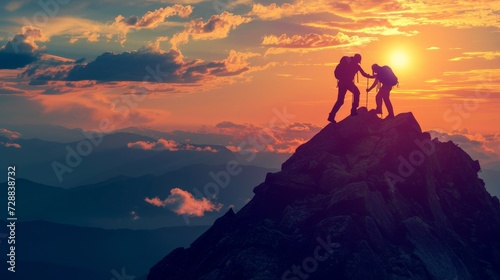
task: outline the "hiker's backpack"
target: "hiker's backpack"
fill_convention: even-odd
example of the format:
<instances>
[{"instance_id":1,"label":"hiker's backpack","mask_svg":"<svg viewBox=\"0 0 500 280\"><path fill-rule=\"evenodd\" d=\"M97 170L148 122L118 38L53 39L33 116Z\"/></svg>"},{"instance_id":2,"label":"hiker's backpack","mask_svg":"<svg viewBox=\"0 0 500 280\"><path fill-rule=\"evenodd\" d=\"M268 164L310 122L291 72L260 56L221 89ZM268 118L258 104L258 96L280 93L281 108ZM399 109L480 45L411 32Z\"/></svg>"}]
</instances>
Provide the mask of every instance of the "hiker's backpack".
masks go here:
<instances>
[{"instance_id":1,"label":"hiker's backpack","mask_svg":"<svg viewBox=\"0 0 500 280\"><path fill-rule=\"evenodd\" d=\"M383 85L387 85L394 86L398 84L398 79L392 70L389 66L382 66L378 73L377 72L377 76L379 80Z\"/></svg>"},{"instance_id":2,"label":"hiker's backpack","mask_svg":"<svg viewBox=\"0 0 500 280\"><path fill-rule=\"evenodd\" d=\"M340 81L344 81L348 80L352 78L352 67L351 62L352 58L347 56L343 56L340 61L338 65L336 67L334 71L334 75L336 79Z\"/></svg>"}]
</instances>

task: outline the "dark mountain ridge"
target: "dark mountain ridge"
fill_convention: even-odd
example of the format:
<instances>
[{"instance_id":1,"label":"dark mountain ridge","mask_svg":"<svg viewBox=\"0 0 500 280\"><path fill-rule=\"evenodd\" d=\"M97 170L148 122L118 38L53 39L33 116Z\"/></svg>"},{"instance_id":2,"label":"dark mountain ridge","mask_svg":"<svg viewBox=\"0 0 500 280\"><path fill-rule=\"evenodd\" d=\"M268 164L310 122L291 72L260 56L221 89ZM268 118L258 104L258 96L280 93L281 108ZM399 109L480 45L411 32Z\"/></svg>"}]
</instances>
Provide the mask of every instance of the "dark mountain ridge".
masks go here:
<instances>
[{"instance_id":1,"label":"dark mountain ridge","mask_svg":"<svg viewBox=\"0 0 500 280\"><path fill-rule=\"evenodd\" d=\"M358 116L347 118L337 124L329 124L308 142L299 147L294 155L283 164L280 172L268 174L265 181L254 189L255 197L236 214L231 209L188 248L177 248L150 269L148 280L170 279L197 280L222 279L434 279L500 279L500 206L498 198L490 195L477 175L481 165L452 142L442 143L423 132L411 113L401 114L392 119L382 120L375 115L361 110Z\"/></svg>"}]
</instances>

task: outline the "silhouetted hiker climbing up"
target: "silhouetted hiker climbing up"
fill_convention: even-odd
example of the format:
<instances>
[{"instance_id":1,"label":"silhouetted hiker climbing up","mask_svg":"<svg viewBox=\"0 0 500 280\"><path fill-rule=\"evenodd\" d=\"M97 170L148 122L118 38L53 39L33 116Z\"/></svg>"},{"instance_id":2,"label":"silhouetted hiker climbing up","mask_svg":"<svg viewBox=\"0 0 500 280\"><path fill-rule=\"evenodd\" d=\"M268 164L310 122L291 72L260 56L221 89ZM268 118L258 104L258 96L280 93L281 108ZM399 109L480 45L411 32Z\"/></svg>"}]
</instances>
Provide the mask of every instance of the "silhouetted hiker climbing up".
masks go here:
<instances>
[{"instance_id":1,"label":"silhouetted hiker climbing up","mask_svg":"<svg viewBox=\"0 0 500 280\"><path fill-rule=\"evenodd\" d=\"M336 124L335 118L336 114L344 102L345 97L347 90L351 91L353 94L353 101L351 111L351 116L357 115L357 108L359 105L360 96L360 92L358 88L354 83L354 77L359 71L364 77L369 78L374 78L363 70L359 64L361 63L361 54L356 54L352 57L344 56L340 61L335 70L334 73L338 81L337 88L338 86L338 95L337 100L332 109L327 120Z\"/></svg>"},{"instance_id":2,"label":"silhouetted hiker climbing up","mask_svg":"<svg viewBox=\"0 0 500 280\"><path fill-rule=\"evenodd\" d=\"M375 98L376 100L376 109L370 111L373 112L373 111L377 114L382 114L382 102L383 100L388 110L388 114L387 118L391 118L394 117L394 113L392 104L389 98L390 92L392 89L392 87L398 84L398 80L392 70L389 66L382 66L382 67L377 64L372 64L372 70L374 74L375 80L371 87L367 89L367 93L371 90L380 82L382 85L378 91Z\"/></svg>"}]
</instances>

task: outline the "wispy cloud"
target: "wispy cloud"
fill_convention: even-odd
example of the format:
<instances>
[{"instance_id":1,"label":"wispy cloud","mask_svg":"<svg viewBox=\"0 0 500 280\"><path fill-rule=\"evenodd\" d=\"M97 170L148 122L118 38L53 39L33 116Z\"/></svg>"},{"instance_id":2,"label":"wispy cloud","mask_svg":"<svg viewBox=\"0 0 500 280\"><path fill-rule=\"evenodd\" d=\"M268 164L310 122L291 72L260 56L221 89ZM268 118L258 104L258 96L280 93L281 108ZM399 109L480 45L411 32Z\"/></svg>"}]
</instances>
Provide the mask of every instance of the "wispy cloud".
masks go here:
<instances>
[{"instance_id":1,"label":"wispy cloud","mask_svg":"<svg viewBox=\"0 0 500 280\"><path fill-rule=\"evenodd\" d=\"M305 142L309 139L322 128L310 123L292 123L279 129L260 126L252 124L240 124L228 121L218 123L215 127L217 133L231 136L232 140L228 143L226 147L233 152L239 152L243 151L254 152L289 153L293 153L297 147ZM259 136L262 141L253 141L250 139L255 139ZM248 143L254 142L258 144L252 145Z\"/></svg>"},{"instance_id":2,"label":"wispy cloud","mask_svg":"<svg viewBox=\"0 0 500 280\"><path fill-rule=\"evenodd\" d=\"M424 24L433 24L445 26L452 26L458 28L485 27L500 27L500 22L498 21L497 8L495 8L495 1L488 1L472 2L463 0L452 2L444 0L434 1L432 3L410 2L403 3L408 10L406 14L413 22L411 25Z\"/></svg>"},{"instance_id":3,"label":"wispy cloud","mask_svg":"<svg viewBox=\"0 0 500 280\"><path fill-rule=\"evenodd\" d=\"M320 48L345 44L348 44L352 42L357 40L358 38L349 37L348 35L339 32L334 36L326 34L320 34L310 33L304 36L298 35L294 35L290 37L285 34L278 36L273 35L265 36L262 41L261 45L267 46L285 48Z\"/></svg>"},{"instance_id":4,"label":"wispy cloud","mask_svg":"<svg viewBox=\"0 0 500 280\"><path fill-rule=\"evenodd\" d=\"M427 83L436 83L443 82L443 80L441 79L431 79L429 80L424 81Z\"/></svg>"},{"instance_id":5,"label":"wispy cloud","mask_svg":"<svg viewBox=\"0 0 500 280\"><path fill-rule=\"evenodd\" d=\"M157 27L161 24L168 18L176 15L182 18L186 18L191 14L193 9L192 6L185 6L177 4L169 7L160 8L153 11L149 11L145 13L142 17L134 16L124 17L123 15L119 15L116 17L114 23L110 26L113 28L121 31L120 39L120 43L123 45L125 42L127 33L132 29L138 30L143 29L153 29Z\"/></svg>"},{"instance_id":6,"label":"wispy cloud","mask_svg":"<svg viewBox=\"0 0 500 280\"><path fill-rule=\"evenodd\" d=\"M430 132L432 136L437 138L442 142L452 141L466 151L473 159L478 160L482 163L487 163L497 161L500 155L500 134L488 134L472 133L466 129L456 130L449 132L431 130Z\"/></svg>"},{"instance_id":7,"label":"wispy cloud","mask_svg":"<svg viewBox=\"0 0 500 280\"><path fill-rule=\"evenodd\" d=\"M276 20L280 19L284 17L308 13L309 11L302 1L291 4L289 3L285 3L280 6L275 3L269 5L265 5L258 3L253 4L251 11L248 14L248 16L254 16L260 19L265 20Z\"/></svg>"},{"instance_id":8,"label":"wispy cloud","mask_svg":"<svg viewBox=\"0 0 500 280\"><path fill-rule=\"evenodd\" d=\"M25 3L25 1L11 1L6 4L5 3L4 9L8 11L9 12L13 12L21 8Z\"/></svg>"},{"instance_id":9,"label":"wispy cloud","mask_svg":"<svg viewBox=\"0 0 500 280\"><path fill-rule=\"evenodd\" d=\"M68 38L68 42L73 44L81 40L85 40L89 42L97 42L102 40L111 41L114 37L123 47L127 39L127 34L133 31L148 29L156 29L163 26L183 24L175 22L168 22L167 20L175 16L182 18L186 18L192 13L193 7L176 4L175 5L159 8L152 11L147 11L143 16L125 16L120 14L111 21L98 21L72 15L60 15L53 18L44 25L44 31L48 38L55 36ZM22 24L23 20L15 19L18 23Z\"/></svg>"},{"instance_id":10,"label":"wispy cloud","mask_svg":"<svg viewBox=\"0 0 500 280\"><path fill-rule=\"evenodd\" d=\"M0 145L4 146L8 148L12 147L13 148L21 148L21 145L16 143L8 143L0 142Z\"/></svg>"},{"instance_id":11,"label":"wispy cloud","mask_svg":"<svg viewBox=\"0 0 500 280\"><path fill-rule=\"evenodd\" d=\"M173 49L178 49L178 45L187 43L190 39L195 40L212 40L226 38L231 30L236 29L239 25L250 22L251 18L239 15L236 15L226 11L225 11L218 15L212 15L206 22L201 18L196 19L187 24L182 32L174 35L170 41Z\"/></svg>"},{"instance_id":12,"label":"wispy cloud","mask_svg":"<svg viewBox=\"0 0 500 280\"><path fill-rule=\"evenodd\" d=\"M300 0L293 3L285 3L281 5L274 3L267 5L256 3L252 6L252 10L247 14L250 16L254 16L263 20L277 20L286 17L319 13L330 13L334 15L340 15L349 18L364 18L371 17L385 13L393 13L399 11L403 11L407 9L398 1L390 0L386 1L382 0L360 1L332 1L322 0L304 1Z\"/></svg>"},{"instance_id":13,"label":"wispy cloud","mask_svg":"<svg viewBox=\"0 0 500 280\"><path fill-rule=\"evenodd\" d=\"M183 144L175 142L177 141L160 138L156 142L142 141L132 142L127 144L127 147L132 148L145 150L162 151L173 151L171 152L180 151L189 151L210 152L218 152L218 150L210 146L200 146L196 145L196 146L189 144Z\"/></svg>"},{"instance_id":14,"label":"wispy cloud","mask_svg":"<svg viewBox=\"0 0 500 280\"><path fill-rule=\"evenodd\" d=\"M416 26L424 24L432 24L446 26L452 26L461 28L480 27L489 27L487 26L499 27L499 23L494 1L490 1L472 2L463 0L451 2L446 0L429 2L415 1L380 0L358 1L330 1L324 0L302 1L300 0L293 3L285 3L281 5L274 3L267 5L255 3L248 15L256 17L262 20L277 20L286 17L319 13L328 13L350 19L357 20L362 20L384 16L388 17L392 26Z\"/></svg>"},{"instance_id":15,"label":"wispy cloud","mask_svg":"<svg viewBox=\"0 0 500 280\"><path fill-rule=\"evenodd\" d=\"M178 215L184 215L195 216L199 217L204 216L205 212L209 212L218 211L222 208L223 204L215 204L211 202L208 198L204 197L201 199L196 199L192 194L187 191L183 190L179 188L171 189L170 194L166 199L162 200L158 197L148 198L146 196L145 201L148 203L158 207L169 207Z\"/></svg>"},{"instance_id":16,"label":"wispy cloud","mask_svg":"<svg viewBox=\"0 0 500 280\"><path fill-rule=\"evenodd\" d=\"M446 71L442 74L447 77L452 77L456 79L449 82L456 83L467 83L474 87L481 86L489 88L497 88L500 84L500 68L495 69L474 69L462 71Z\"/></svg>"},{"instance_id":17,"label":"wispy cloud","mask_svg":"<svg viewBox=\"0 0 500 280\"><path fill-rule=\"evenodd\" d=\"M361 33L373 35L385 35L383 36L399 35L412 36L418 34L418 31L403 31L398 27L392 25L389 19L383 18L363 18L359 19L346 21L318 22L305 23L302 25L326 29L333 29L348 32Z\"/></svg>"},{"instance_id":18,"label":"wispy cloud","mask_svg":"<svg viewBox=\"0 0 500 280\"><path fill-rule=\"evenodd\" d=\"M288 36L286 33L279 36L273 35L264 36L261 44L264 46L271 47L265 54L273 54L282 53L291 50L302 52L305 52L313 50L318 50L327 48L355 46L366 44L377 39L373 37L369 37L349 36L341 32L340 32L335 35L321 34L311 33L304 35L296 35Z\"/></svg>"},{"instance_id":19,"label":"wispy cloud","mask_svg":"<svg viewBox=\"0 0 500 280\"><path fill-rule=\"evenodd\" d=\"M135 220L139 220L140 218L141 217L137 215L136 211L133 210L129 212L130 218L135 221Z\"/></svg>"},{"instance_id":20,"label":"wispy cloud","mask_svg":"<svg viewBox=\"0 0 500 280\"><path fill-rule=\"evenodd\" d=\"M11 131L5 128L0 128L0 136L6 137L7 138L11 140L13 140L21 137L21 133L13 131Z\"/></svg>"},{"instance_id":21,"label":"wispy cloud","mask_svg":"<svg viewBox=\"0 0 500 280\"><path fill-rule=\"evenodd\" d=\"M498 51L483 51L481 52L463 52L462 55L464 56L454 57L456 58L451 58L450 61L459 61L473 59L478 58L488 60L493 60L499 58L500 58L500 52Z\"/></svg>"},{"instance_id":22,"label":"wispy cloud","mask_svg":"<svg viewBox=\"0 0 500 280\"><path fill-rule=\"evenodd\" d=\"M76 16L66 16L62 15L53 18L43 27L43 31L49 40L53 37L59 37L66 40L72 44L80 40L85 40L89 42L96 42L102 39L109 41L114 37L118 37L121 33L120 29L112 28L110 23L105 23ZM21 24L22 24L22 20L16 20Z\"/></svg>"}]
</instances>

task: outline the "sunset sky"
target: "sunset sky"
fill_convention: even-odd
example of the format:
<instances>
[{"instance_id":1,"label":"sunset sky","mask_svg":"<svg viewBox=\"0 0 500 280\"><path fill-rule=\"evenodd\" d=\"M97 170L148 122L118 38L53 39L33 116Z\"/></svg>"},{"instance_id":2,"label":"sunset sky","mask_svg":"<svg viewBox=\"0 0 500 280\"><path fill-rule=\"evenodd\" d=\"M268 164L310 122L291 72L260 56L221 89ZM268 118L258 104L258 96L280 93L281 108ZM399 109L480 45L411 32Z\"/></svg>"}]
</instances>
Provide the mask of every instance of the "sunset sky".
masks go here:
<instances>
[{"instance_id":1,"label":"sunset sky","mask_svg":"<svg viewBox=\"0 0 500 280\"><path fill-rule=\"evenodd\" d=\"M50 124L97 130L103 119L108 120L115 129L134 126L166 131L177 130L208 131L231 127L266 127L283 110L305 129L323 127L337 94L333 69L342 56L360 53L363 57L361 65L368 73L373 63L391 66L400 80L399 87L393 89L391 96L396 113L412 111L424 130L435 130L477 141L482 149L496 155L500 150L498 129L500 76L500 4L496 1L332 1L172 0L125 1L111 0L70 1L66 0L24 0L2 2L0 22L0 123L19 124ZM352 96L349 92L337 119L341 120L348 115ZM366 79L360 76L361 104L366 105ZM370 92L367 106L373 109L375 92Z\"/></svg>"}]
</instances>

